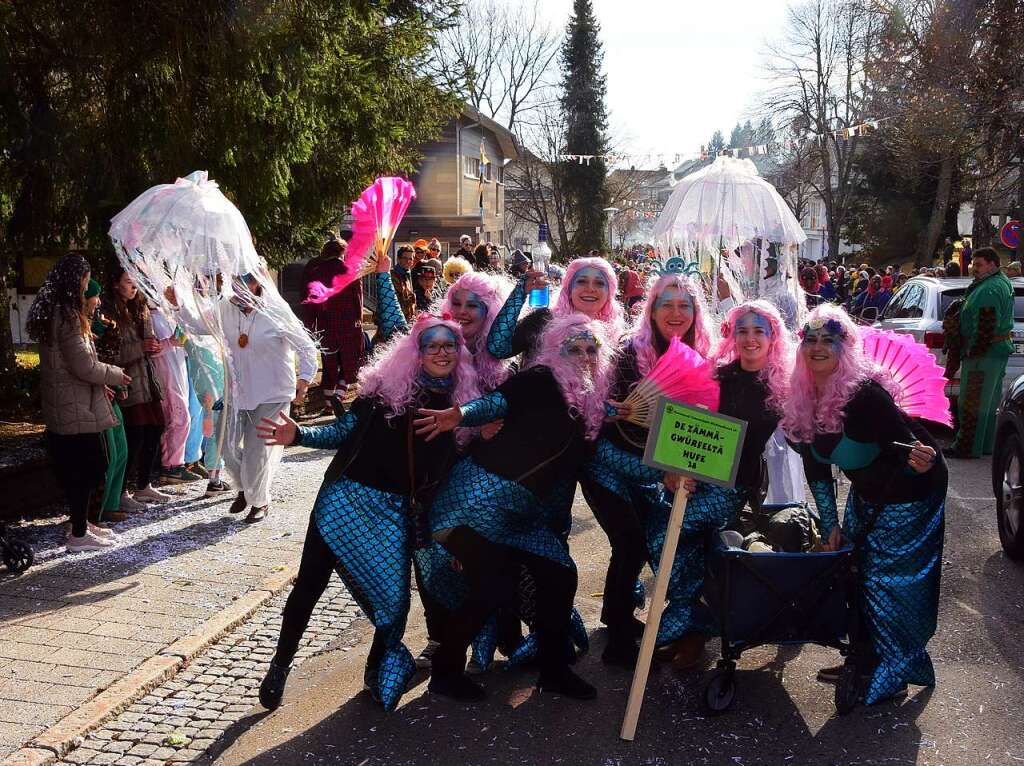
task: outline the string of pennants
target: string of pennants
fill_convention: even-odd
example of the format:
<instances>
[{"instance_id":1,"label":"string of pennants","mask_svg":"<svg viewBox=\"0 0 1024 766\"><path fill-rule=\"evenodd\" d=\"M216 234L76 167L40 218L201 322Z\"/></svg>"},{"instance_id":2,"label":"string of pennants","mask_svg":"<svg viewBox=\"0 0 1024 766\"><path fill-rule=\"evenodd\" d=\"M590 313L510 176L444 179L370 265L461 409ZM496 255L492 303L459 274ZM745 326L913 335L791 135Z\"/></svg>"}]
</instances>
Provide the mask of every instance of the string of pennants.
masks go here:
<instances>
[{"instance_id":1,"label":"string of pennants","mask_svg":"<svg viewBox=\"0 0 1024 766\"><path fill-rule=\"evenodd\" d=\"M617 152L597 155L587 154L560 154L558 160L589 166L593 160L602 160L610 164L630 162L636 165L645 165L656 159L661 164L665 164L665 159L672 156L675 166L684 161L699 159L704 161L710 157L710 146L701 145L699 153L650 153L640 154ZM826 135L833 135L845 140L866 135L878 129L880 124L892 118L888 117L868 121L820 135L799 139L786 139L773 145L787 151L793 151L811 141L819 142ZM722 149L719 154L740 158L770 154L772 144L765 143L755 145Z\"/></svg>"}]
</instances>

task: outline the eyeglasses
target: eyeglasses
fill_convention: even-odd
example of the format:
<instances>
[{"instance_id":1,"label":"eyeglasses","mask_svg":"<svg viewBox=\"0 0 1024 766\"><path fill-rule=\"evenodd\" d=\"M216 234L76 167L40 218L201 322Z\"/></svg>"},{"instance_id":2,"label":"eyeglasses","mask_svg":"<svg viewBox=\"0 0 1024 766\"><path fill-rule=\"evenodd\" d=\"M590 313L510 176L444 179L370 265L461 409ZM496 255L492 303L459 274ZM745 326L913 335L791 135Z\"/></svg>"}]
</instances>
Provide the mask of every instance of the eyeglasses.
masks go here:
<instances>
[{"instance_id":1,"label":"eyeglasses","mask_svg":"<svg viewBox=\"0 0 1024 766\"><path fill-rule=\"evenodd\" d=\"M421 347L421 352L428 356L436 356L442 353L448 355L456 353L458 347L456 343L449 342L443 343L429 343Z\"/></svg>"}]
</instances>

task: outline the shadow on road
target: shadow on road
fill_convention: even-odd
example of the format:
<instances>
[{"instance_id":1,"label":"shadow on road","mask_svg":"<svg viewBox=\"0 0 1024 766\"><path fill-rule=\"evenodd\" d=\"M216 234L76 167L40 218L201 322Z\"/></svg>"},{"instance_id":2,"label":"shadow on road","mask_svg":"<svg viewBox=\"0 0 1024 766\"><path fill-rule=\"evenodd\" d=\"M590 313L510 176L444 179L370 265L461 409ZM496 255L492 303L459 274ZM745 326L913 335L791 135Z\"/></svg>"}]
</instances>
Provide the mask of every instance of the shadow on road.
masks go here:
<instances>
[{"instance_id":1,"label":"shadow on road","mask_svg":"<svg viewBox=\"0 0 1024 766\"><path fill-rule=\"evenodd\" d=\"M888 703L837 717L831 704L832 687L798 682L799 698L791 697L785 679L813 673L821 663L809 660L799 647L766 648L737 672L738 699L734 709L719 718L704 715L701 698L708 671L679 674L663 666L653 669L635 742L622 742L618 735L632 674L606 668L599 662L600 645L579 661L578 672L599 686L600 696L596 702L580 703L535 692L532 672L494 670L482 677L490 697L479 705L462 705L423 692L423 685L408 693L400 709L387 715L349 680L361 675L361 658L352 653L311 664L308 677L291 684L286 699L311 725L289 719L299 714L287 707L272 716L252 715L247 726L259 722L279 740L264 744L258 732L247 745L241 727L220 750L224 754L221 763L260 766L296 763L315 757L332 762L375 766L443 762L447 764L593 764L599 766L694 764L815 764L916 763L923 740L916 721L930 700L930 690L912 689L911 697L899 705ZM354 694L332 710L336 697L324 690L330 688L338 695ZM600 634L594 634L594 644L604 644ZM243 746L228 752L237 739Z\"/></svg>"}]
</instances>

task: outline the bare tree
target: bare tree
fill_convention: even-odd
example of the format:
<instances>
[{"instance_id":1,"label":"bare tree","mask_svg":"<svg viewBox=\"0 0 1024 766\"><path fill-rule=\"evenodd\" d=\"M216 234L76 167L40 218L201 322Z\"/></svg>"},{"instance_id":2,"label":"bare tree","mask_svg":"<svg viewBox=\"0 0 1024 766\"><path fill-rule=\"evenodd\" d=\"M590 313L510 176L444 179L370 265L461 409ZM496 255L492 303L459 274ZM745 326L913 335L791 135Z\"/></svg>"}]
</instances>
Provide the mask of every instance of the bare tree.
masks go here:
<instances>
[{"instance_id":1,"label":"bare tree","mask_svg":"<svg viewBox=\"0 0 1024 766\"><path fill-rule=\"evenodd\" d=\"M803 139L810 144L809 158L801 158L802 169L813 168L816 172L794 188L811 189L823 200L828 229L828 247L831 258L837 256L841 231L852 209L856 187L853 176L858 137L842 132L867 118L864 109L868 86L865 62L874 42L877 21L874 16L847 0L811 0L789 8L786 34L780 42L767 46L767 69L773 83L764 96L764 108L780 122L795 126Z\"/></svg>"},{"instance_id":2,"label":"bare tree","mask_svg":"<svg viewBox=\"0 0 1024 766\"><path fill-rule=\"evenodd\" d=\"M547 225L550 236L549 244L556 259L563 260L568 256L568 245L575 231L562 183L564 124L559 111L538 112L537 121L528 126L521 126L520 140L524 147L519 160L509 165L506 171L506 213L511 229L524 224L534 226L541 224Z\"/></svg>"},{"instance_id":3,"label":"bare tree","mask_svg":"<svg viewBox=\"0 0 1024 766\"><path fill-rule=\"evenodd\" d=\"M530 5L523 2L511 5L493 0L467 0L458 23L441 34L428 64L428 73L444 88L459 95L469 104L514 132L525 122L537 122L541 113L557 102L553 90L558 77L556 59L561 39L539 15L539 0Z\"/></svg>"}]
</instances>

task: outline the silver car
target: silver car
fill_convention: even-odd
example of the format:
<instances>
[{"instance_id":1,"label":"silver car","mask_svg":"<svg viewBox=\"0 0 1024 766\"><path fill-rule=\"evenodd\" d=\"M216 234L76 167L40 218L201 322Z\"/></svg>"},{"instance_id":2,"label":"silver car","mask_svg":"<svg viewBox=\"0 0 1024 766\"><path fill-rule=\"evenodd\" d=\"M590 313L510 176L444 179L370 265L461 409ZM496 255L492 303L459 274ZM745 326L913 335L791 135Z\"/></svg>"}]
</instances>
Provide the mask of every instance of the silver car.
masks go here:
<instances>
[{"instance_id":1,"label":"silver car","mask_svg":"<svg viewBox=\"0 0 1024 766\"><path fill-rule=\"evenodd\" d=\"M944 341L942 318L949 305L955 300L962 297L972 280L968 278L943 278L920 276L911 279L896 292L874 325L877 328L910 334L929 348L941 367L945 367L946 355L942 349ZM1014 327L1011 333L1015 352L1009 357L1003 384L1004 393L1020 375L1024 373L1024 278L1014 278ZM947 386L947 396L956 397L959 393L959 379L953 379Z\"/></svg>"}]
</instances>

